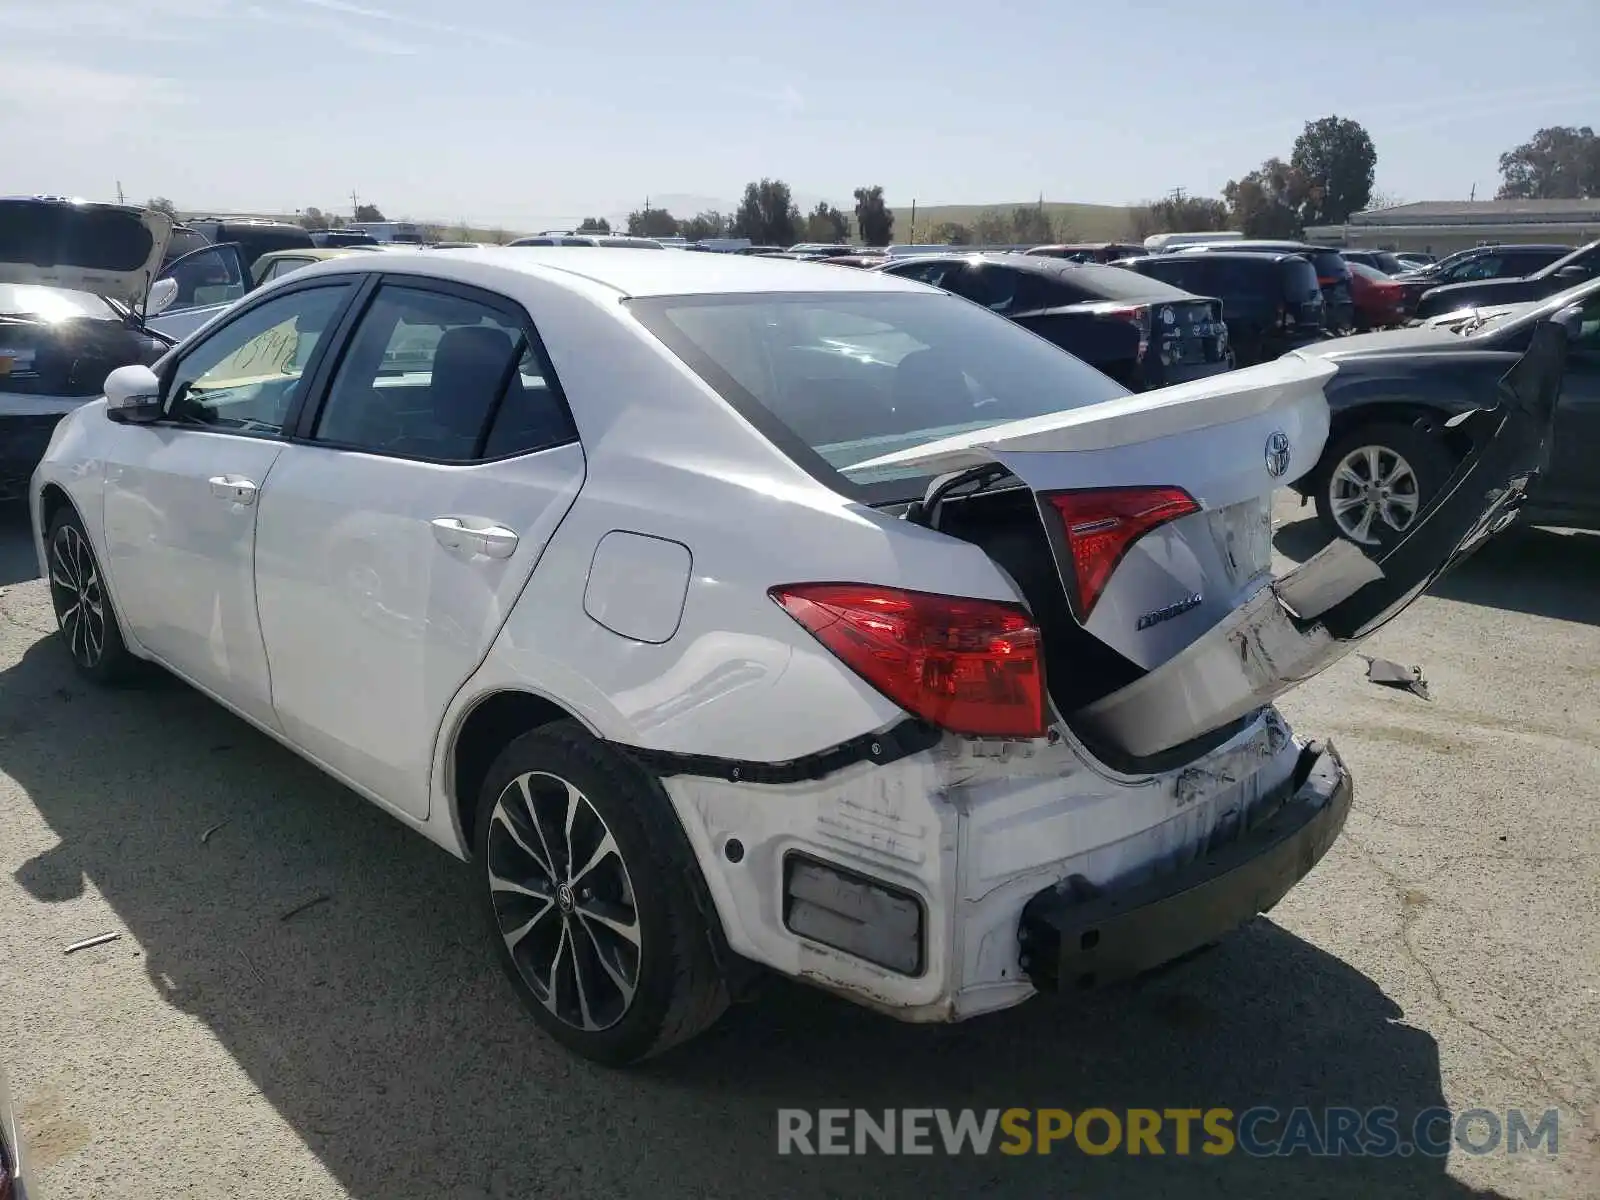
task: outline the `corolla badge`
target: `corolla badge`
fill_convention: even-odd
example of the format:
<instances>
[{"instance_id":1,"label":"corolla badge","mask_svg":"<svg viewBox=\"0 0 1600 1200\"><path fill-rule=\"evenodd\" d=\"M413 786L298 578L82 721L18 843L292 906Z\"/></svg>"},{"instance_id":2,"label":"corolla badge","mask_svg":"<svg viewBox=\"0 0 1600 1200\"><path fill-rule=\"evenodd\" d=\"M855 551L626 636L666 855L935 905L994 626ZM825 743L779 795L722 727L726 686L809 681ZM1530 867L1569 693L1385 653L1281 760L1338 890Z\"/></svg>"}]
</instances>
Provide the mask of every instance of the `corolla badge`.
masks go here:
<instances>
[{"instance_id":1,"label":"corolla badge","mask_svg":"<svg viewBox=\"0 0 1600 1200\"><path fill-rule=\"evenodd\" d=\"M1265 464L1270 477L1277 478L1282 477L1289 468L1291 455L1289 439L1283 431L1279 430L1270 434L1265 443Z\"/></svg>"}]
</instances>

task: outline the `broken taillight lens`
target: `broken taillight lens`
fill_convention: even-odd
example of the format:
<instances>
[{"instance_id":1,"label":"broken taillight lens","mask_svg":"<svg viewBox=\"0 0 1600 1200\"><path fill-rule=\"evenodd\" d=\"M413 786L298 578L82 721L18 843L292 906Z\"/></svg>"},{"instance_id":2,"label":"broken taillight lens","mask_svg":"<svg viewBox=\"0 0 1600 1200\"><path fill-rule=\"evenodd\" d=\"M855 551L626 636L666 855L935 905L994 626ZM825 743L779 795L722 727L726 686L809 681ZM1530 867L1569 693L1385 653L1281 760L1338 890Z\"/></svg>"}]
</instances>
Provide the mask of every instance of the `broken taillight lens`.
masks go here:
<instances>
[{"instance_id":1,"label":"broken taillight lens","mask_svg":"<svg viewBox=\"0 0 1600 1200\"><path fill-rule=\"evenodd\" d=\"M1076 585L1076 614L1080 622L1086 621L1124 555L1142 537L1157 527L1200 510L1195 500L1182 488L1167 486L1100 489L1051 493L1041 497L1062 519L1067 546L1072 559Z\"/></svg>"},{"instance_id":2,"label":"broken taillight lens","mask_svg":"<svg viewBox=\"0 0 1600 1200\"><path fill-rule=\"evenodd\" d=\"M908 712L946 730L964 735L1019 738L1043 736L1046 728L1044 670L1040 632L1027 611L1016 605L861 584L818 583L786 585L770 589L771 598L870 685Z\"/></svg>"},{"instance_id":3,"label":"broken taillight lens","mask_svg":"<svg viewBox=\"0 0 1600 1200\"><path fill-rule=\"evenodd\" d=\"M1148 306L1138 305L1104 310L1104 316L1129 322L1137 327L1139 339L1137 356L1141 361L1147 352L1151 334L1151 311Z\"/></svg>"}]
</instances>

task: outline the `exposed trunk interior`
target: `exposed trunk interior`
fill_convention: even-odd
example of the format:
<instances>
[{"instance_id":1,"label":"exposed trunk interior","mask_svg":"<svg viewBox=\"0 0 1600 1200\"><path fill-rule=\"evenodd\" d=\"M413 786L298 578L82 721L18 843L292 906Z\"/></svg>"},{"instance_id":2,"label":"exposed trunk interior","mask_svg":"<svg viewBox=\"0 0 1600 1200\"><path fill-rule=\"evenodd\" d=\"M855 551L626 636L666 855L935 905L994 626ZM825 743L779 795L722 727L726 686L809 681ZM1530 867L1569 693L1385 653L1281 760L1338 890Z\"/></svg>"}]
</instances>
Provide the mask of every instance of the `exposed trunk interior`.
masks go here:
<instances>
[{"instance_id":1,"label":"exposed trunk interior","mask_svg":"<svg viewBox=\"0 0 1600 1200\"><path fill-rule=\"evenodd\" d=\"M1079 625L1070 611L1033 492L1026 487L1005 482L984 492L945 499L939 506L934 524L940 531L980 547L1015 580L1039 624L1044 640L1047 685L1054 703L1063 714L1069 714L1143 677L1145 671Z\"/></svg>"},{"instance_id":2,"label":"exposed trunk interior","mask_svg":"<svg viewBox=\"0 0 1600 1200\"><path fill-rule=\"evenodd\" d=\"M1074 719L1080 710L1145 678L1149 673L1082 627L1071 613L1033 492L1011 477L980 492L943 497L929 515L919 518L932 527L981 548L1015 580L1040 628L1044 646L1047 689L1058 712L1089 752L1111 769L1131 775L1168 770L1192 760L1232 737L1248 718L1230 720L1192 740L1151 756L1139 757L1101 736L1088 723Z\"/></svg>"}]
</instances>

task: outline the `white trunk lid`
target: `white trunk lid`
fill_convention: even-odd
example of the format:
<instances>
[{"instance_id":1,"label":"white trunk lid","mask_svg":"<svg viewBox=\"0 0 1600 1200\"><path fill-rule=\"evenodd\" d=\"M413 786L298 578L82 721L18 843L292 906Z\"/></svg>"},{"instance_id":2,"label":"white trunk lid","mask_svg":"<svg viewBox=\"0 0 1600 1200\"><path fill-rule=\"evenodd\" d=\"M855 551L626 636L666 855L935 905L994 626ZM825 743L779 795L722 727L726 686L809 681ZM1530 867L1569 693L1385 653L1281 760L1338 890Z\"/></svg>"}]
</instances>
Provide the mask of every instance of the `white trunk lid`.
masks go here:
<instances>
[{"instance_id":1,"label":"white trunk lid","mask_svg":"<svg viewBox=\"0 0 1600 1200\"><path fill-rule=\"evenodd\" d=\"M52 197L0 198L0 283L47 286L107 296L136 309L156 276L171 234L173 222L161 212L128 206L84 202Z\"/></svg>"},{"instance_id":2,"label":"white trunk lid","mask_svg":"<svg viewBox=\"0 0 1600 1200\"><path fill-rule=\"evenodd\" d=\"M1151 486L1183 489L1200 510L1157 527L1133 543L1086 614L1075 613L1083 627L1142 669L1157 667L1216 624L1266 582L1270 566L1271 492L1308 472L1321 454L1330 422L1322 387L1337 368L1322 359L1285 358L1258 366L1085 407L973 431L860 464L862 468L897 465L943 474L997 461L1038 493ZM1057 540L1057 563L1070 598L1075 587L1071 557ZM1060 520L1042 504L1042 518Z\"/></svg>"}]
</instances>

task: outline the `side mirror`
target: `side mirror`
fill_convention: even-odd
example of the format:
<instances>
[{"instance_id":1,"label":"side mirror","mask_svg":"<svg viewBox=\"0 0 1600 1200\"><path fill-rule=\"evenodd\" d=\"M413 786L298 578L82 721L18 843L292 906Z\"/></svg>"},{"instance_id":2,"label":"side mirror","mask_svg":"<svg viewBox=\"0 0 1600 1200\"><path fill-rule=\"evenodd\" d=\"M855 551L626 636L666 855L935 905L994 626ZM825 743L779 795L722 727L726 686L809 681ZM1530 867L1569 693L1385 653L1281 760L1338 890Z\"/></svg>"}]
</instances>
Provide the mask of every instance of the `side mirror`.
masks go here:
<instances>
[{"instance_id":1,"label":"side mirror","mask_svg":"<svg viewBox=\"0 0 1600 1200\"><path fill-rule=\"evenodd\" d=\"M176 280L170 277L166 277L157 280L150 289L145 308L146 316L157 315L169 308L179 295L179 286Z\"/></svg>"},{"instance_id":2,"label":"side mirror","mask_svg":"<svg viewBox=\"0 0 1600 1200\"><path fill-rule=\"evenodd\" d=\"M1564 330L1569 342L1575 342L1581 339L1583 331L1584 315L1582 303L1571 305L1552 315L1550 320Z\"/></svg>"},{"instance_id":3,"label":"side mirror","mask_svg":"<svg viewBox=\"0 0 1600 1200\"><path fill-rule=\"evenodd\" d=\"M138 363L117 368L108 375L104 388L107 403L106 414L112 422L133 424L150 422L158 418L162 412L159 378L150 367Z\"/></svg>"},{"instance_id":4,"label":"side mirror","mask_svg":"<svg viewBox=\"0 0 1600 1200\"><path fill-rule=\"evenodd\" d=\"M1580 265L1568 265L1555 273L1557 278L1576 282L1587 280L1592 276L1589 269Z\"/></svg>"}]
</instances>

